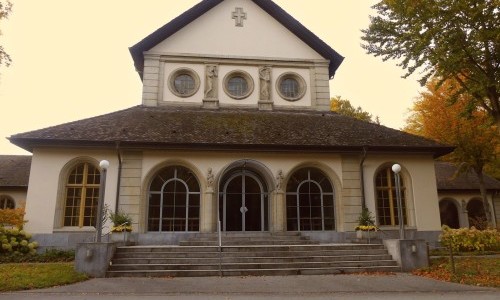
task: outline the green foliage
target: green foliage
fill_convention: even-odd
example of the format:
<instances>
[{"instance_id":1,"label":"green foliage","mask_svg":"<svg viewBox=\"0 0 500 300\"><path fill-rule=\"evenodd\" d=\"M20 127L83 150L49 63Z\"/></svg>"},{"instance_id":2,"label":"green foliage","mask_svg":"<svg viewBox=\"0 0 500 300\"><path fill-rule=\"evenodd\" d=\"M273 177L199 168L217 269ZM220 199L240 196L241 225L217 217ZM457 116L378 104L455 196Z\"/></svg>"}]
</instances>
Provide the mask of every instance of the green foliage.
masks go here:
<instances>
[{"instance_id":1,"label":"green foliage","mask_svg":"<svg viewBox=\"0 0 500 300\"><path fill-rule=\"evenodd\" d=\"M364 207L359 217L358 218L358 225L355 229L355 230L368 231L375 231L379 229L376 227L374 218L371 212L370 212L368 208Z\"/></svg>"},{"instance_id":2,"label":"green foliage","mask_svg":"<svg viewBox=\"0 0 500 300\"><path fill-rule=\"evenodd\" d=\"M115 213L109 211L109 218L113 224L111 231L114 232L132 231L132 217L127 214L119 211Z\"/></svg>"},{"instance_id":3,"label":"green foliage","mask_svg":"<svg viewBox=\"0 0 500 300\"><path fill-rule=\"evenodd\" d=\"M19 230L18 228L8 229L0 226L0 245L1 243L0 251L0 255L11 254L20 255L31 254L31 255L35 254L38 247L38 242L30 242L31 234L27 233L23 230Z\"/></svg>"},{"instance_id":4,"label":"green foliage","mask_svg":"<svg viewBox=\"0 0 500 300\"><path fill-rule=\"evenodd\" d=\"M46 251L43 253L39 253L28 255L19 254L11 253L6 253L0 256L0 263L41 263L64 262L70 262L74 261L75 256L75 252L72 250L67 251L63 250L51 249Z\"/></svg>"},{"instance_id":5,"label":"green foliage","mask_svg":"<svg viewBox=\"0 0 500 300\"><path fill-rule=\"evenodd\" d=\"M8 17L12 10L12 3L9 1L2 1L0 0L0 20L8 18ZM5 52L4 48L0 44L0 65L5 64L3 65L9 66L11 62L11 59L8 53ZM1 36L1 32L0 30L0 34Z\"/></svg>"},{"instance_id":6,"label":"green foliage","mask_svg":"<svg viewBox=\"0 0 500 300\"><path fill-rule=\"evenodd\" d=\"M500 251L500 233L496 229L478 230L473 227L469 229L469 228L452 229L445 225L442 229L442 233L440 236L441 244L446 247L451 247L454 252L465 251Z\"/></svg>"},{"instance_id":7,"label":"green foliage","mask_svg":"<svg viewBox=\"0 0 500 300\"><path fill-rule=\"evenodd\" d=\"M364 110L360 107L355 108L350 102L349 100L343 99L339 96L331 98L330 105L331 111L335 112L339 114L355 118L363 121L380 124L378 117L374 120L372 115Z\"/></svg>"},{"instance_id":8,"label":"green foliage","mask_svg":"<svg viewBox=\"0 0 500 300\"><path fill-rule=\"evenodd\" d=\"M5 226L13 226L22 229L25 222L24 219L25 212L24 208L17 208L15 209L0 209L0 226L4 225Z\"/></svg>"},{"instance_id":9,"label":"green foliage","mask_svg":"<svg viewBox=\"0 0 500 300\"><path fill-rule=\"evenodd\" d=\"M368 29L363 30L364 49L370 54L381 57L385 60L392 59L399 61L399 65L407 71L405 77L417 72L424 74L420 81L423 86L433 75L445 80L454 79L461 85L456 95L467 93L473 97L463 112L470 111L479 106L486 110L500 125L500 55L500 42L498 30L500 26L500 0L436 0L382 0L373 7L378 13L372 18Z\"/></svg>"}]
</instances>

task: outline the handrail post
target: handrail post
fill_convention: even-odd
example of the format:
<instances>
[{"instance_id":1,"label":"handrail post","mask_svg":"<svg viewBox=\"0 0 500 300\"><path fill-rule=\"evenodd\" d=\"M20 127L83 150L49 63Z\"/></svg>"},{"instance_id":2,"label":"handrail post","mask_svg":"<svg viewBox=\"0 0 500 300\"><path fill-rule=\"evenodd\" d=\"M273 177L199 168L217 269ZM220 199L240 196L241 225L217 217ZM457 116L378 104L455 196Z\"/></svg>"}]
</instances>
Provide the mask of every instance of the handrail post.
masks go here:
<instances>
[{"instance_id":1,"label":"handrail post","mask_svg":"<svg viewBox=\"0 0 500 300\"><path fill-rule=\"evenodd\" d=\"M222 245L221 228L221 222L219 219L217 225L218 237L218 241L219 259L219 274L221 278L223 276L222 269Z\"/></svg>"}]
</instances>

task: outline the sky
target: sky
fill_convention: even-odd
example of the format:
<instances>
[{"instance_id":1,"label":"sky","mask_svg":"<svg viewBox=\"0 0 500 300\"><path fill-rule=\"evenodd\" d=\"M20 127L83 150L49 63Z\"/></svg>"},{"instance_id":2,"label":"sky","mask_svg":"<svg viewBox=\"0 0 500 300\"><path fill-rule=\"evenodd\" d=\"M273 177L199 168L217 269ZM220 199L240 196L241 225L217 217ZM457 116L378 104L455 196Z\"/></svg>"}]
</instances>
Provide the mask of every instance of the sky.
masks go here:
<instances>
[{"instance_id":1,"label":"sky","mask_svg":"<svg viewBox=\"0 0 500 300\"><path fill-rule=\"evenodd\" d=\"M10 0L14 6L9 18L0 21L0 43L10 55L13 61L10 67L0 66L0 154L30 154L22 149L10 143L6 138L12 135L104 114L141 104L142 83L134 68L128 48L200 1L193 0ZM373 115L379 117L382 125L397 129L403 128L413 102L422 89L417 82L418 75L403 79L404 71L395 61L386 61L368 54L362 49L361 30L369 26L369 16L376 14L372 7L378 0L273 0L344 57L344 61L337 71L334 79L330 81L330 96L340 96Z\"/></svg>"}]
</instances>

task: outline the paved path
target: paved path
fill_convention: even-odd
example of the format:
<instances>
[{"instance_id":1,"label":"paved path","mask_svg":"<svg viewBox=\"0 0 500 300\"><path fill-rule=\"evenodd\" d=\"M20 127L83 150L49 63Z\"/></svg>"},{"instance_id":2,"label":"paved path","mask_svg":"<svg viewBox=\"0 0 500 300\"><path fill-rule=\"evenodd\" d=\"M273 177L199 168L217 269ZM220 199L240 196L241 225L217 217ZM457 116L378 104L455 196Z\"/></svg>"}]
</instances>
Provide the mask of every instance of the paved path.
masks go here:
<instances>
[{"instance_id":1,"label":"paved path","mask_svg":"<svg viewBox=\"0 0 500 300\"><path fill-rule=\"evenodd\" d=\"M386 300L395 299L472 299L477 300L500 299L500 289L475 287L437 281L407 274L398 274L394 275L334 275L300 276L233 277L171 278L117 278L95 279L72 285L47 289L0 294L0 299L16 300L21 299L69 299L73 300L88 299L142 299L146 300L163 299L301 299L382 299Z\"/></svg>"}]
</instances>

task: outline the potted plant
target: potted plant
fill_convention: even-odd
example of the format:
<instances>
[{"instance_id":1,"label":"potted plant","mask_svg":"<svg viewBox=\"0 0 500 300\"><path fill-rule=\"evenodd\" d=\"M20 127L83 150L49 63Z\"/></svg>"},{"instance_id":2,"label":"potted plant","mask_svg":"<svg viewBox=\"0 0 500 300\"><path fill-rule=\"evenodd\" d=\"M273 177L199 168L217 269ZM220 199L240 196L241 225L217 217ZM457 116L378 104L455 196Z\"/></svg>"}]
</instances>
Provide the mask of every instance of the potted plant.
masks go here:
<instances>
[{"instance_id":1,"label":"potted plant","mask_svg":"<svg viewBox=\"0 0 500 300\"><path fill-rule=\"evenodd\" d=\"M109 218L113 224L111 231L111 236L113 241L122 241L129 244L130 234L129 234L132 230L132 218L127 214L123 212L117 211L119 212L109 212Z\"/></svg>"},{"instance_id":2,"label":"potted plant","mask_svg":"<svg viewBox=\"0 0 500 300\"><path fill-rule=\"evenodd\" d=\"M378 229L379 228L375 225L375 221L371 212L370 212L368 208L364 207L359 217L358 218L358 227L357 225L355 229L356 231L356 237L359 239L366 239L366 238L370 239Z\"/></svg>"}]
</instances>

